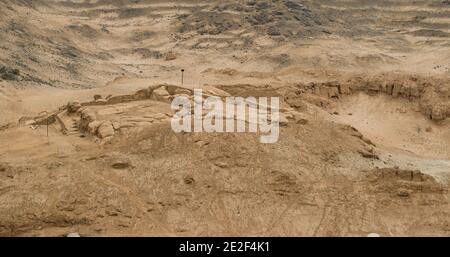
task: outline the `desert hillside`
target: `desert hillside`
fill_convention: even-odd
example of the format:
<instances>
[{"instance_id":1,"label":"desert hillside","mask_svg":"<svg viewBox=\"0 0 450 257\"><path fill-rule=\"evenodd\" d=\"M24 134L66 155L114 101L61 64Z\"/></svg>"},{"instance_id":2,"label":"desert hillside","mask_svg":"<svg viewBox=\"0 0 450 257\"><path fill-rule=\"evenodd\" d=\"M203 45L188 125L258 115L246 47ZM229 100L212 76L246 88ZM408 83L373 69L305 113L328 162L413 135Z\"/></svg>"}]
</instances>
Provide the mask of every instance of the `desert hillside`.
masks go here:
<instances>
[{"instance_id":1,"label":"desert hillside","mask_svg":"<svg viewBox=\"0 0 450 257\"><path fill-rule=\"evenodd\" d=\"M61 236L76 232L83 236L105 235L110 236L364 236L373 232L383 236L450 236L450 2L446 0L237 0L233 1L193 0L170 1L148 0L1 0L0 5L0 221L0 236ZM171 101L178 96L190 97L195 89L202 89L205 94L223 99L230 96L253 97L279 97L281 130L276 144L261 144L258 133L175 133L171 128Z\"/></svg>"}]
</instances>

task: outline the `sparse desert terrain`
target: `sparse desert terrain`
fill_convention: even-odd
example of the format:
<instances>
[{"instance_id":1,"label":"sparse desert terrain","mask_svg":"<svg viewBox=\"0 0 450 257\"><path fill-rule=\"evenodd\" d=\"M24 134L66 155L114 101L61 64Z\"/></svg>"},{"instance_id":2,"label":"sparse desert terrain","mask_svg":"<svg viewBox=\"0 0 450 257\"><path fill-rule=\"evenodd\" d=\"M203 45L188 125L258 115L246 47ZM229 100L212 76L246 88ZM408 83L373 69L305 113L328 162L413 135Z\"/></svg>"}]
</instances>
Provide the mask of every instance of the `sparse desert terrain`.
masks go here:
<instances>
[{"instance_id":1,"label":"sparse desert terrain","mask_svg":"<svg viewBox=\"0 0 450 257\"><path fill-rule=\"evenodd\" d=\"M383 236L450 236L450 0L237 0L233 1L195 0L0 0L0 236L62 236L72 233L88 236L365 236L373 232ZM194 88L213 96L280 97L280 138L276 144L261 144L257 133L175 133L171 128L171 100L180 95L191 96ZM185 70L182 85L181 69Z\"/></svg>"}]
</instances>

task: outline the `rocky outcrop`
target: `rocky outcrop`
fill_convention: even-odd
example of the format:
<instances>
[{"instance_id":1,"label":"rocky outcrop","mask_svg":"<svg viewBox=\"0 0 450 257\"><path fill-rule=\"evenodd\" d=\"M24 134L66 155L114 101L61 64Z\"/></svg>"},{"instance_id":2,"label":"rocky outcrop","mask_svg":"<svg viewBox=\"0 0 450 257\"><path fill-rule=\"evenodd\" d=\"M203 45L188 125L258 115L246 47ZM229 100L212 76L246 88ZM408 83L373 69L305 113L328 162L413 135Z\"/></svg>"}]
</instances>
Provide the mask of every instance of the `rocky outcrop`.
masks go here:
<instances>
[{"instance_id":1,"label":"rocky outcrop","mask_svg":"<svg viewBox=\"0 0 450 257\"><path fill-rule=\"evenodd\" d=\"M385 94L397 98L402 98L419 102L422 113L431 119L437 121L441 121L450 117L450 93L447 87L450 83L450 79L433 79L425 77L385 74L374 77L370 77L354 76L349 79L344 79L341 81L317 82L313 82L306 84L302 83L298 83L294 85L295 90L291 90L284 94L285 101L292 107L297 108L305 101L321 107L328 107L330 104L330 100L337 99L358 92L364 92L370 95L379 94Z\"/></svg>"},{"instance_id":2,"label":"rocky outcrop","mask_svg":"<svg viewBox=\"0 0 450 257\"><path fill-rule=\"evenodd\" d=\"M109 96L104 98L100 95L94 95L94 101L81 103L77 101L71 101L62 109L67 109L67 113L70 115L79 115L79 120L77 126L82 133L91 135L100 139L103 141L108 141L115 135L116 131L121 129L123 127L127 127L126 124L123 126L119 126L117 122L115 123L108 120L103 120L97 116L96 111L91 107L100 106L113 105L137 101L152 100L168 103L172 99L178 95L192 95L193 90L186 88L173 85L162 84L158 85L153 85L129 95L125 95ZM210 88L206 91L214 94L214 90ZM62 130L66 130L66 128L62 128Z\"/></svg>"},{"instance_id":3,"label":"rocky outcrop","mask_svg":"<svg viewBox=\"0 0 450 257\"><path fill-rule=\"evenodd\" d=\"M370 95L379 94L384 94L394 97L407 99L411 101L418 101L421 111L431 119L439 122L450 116L450 93L447 89L448 80L434 80L418 77L384 76L374 77L353 76L348 79L321 82L297 83L281 87L266 85L253 85L245 84L212 86L204 85L203 90L203 97L216 96L223 98L230 96L253 97L265 96L269 97L278 96L282 97L280 112L280 125L287 126L292 122L303 125L308 123L308 119L300 114L307 109L307 103L326 108L333 106L339 99L358 92L364 92ZM161 121L161 119L146 117L136 117L131 123L105 120L98 118L94 106L113 105L137 101L151 100L168 103L177 96L186 96L192 101L193 89L165 84L151 86L140 90L133 94L112 96L104 98L97 94L92 102L81 103L77 101L70 102L55 113L42 115L31 119L33 125L44 125L53 123L61 112L67 110L67 114L77 122L77 127L81 133L86 133L103 140L112 138L121 128L128 128L134 124L143 123L150 124ZM162 114L163 120L167 119L167 114ZM66 131L69 128L61 128Z\"/></svg>"},{"instance_id":4,"label":"rocky outcrop","mask_svg":"<svg viewBox=\"0 0 450 257\"><path fill-rule=\"evenodd\" d=\"M367 171L363 171L363 174L366 180L370 182L369 190L375 193L379 193L381 192L390 194L394 197L408 198L416 196L420 197L421 194L441 194L445 192L441 184L440 184L431 176L423 173L417 170L404 170L396 168L386 168L382 169L378 169Z\"/></svg>"},{"instance_id":5,"label":"rocky outcrop","mask_svg":"<svg viewBox=\"0 0 450 257\"><path fill-rule=\"evenodd\" d=\"M79 113L80 115L80 122L79 127L82 132L89 132L89 124L92 122L96 121L96 115L93 111L86 108L84 109L80 109Z\"/></svg>"}]
</instances>

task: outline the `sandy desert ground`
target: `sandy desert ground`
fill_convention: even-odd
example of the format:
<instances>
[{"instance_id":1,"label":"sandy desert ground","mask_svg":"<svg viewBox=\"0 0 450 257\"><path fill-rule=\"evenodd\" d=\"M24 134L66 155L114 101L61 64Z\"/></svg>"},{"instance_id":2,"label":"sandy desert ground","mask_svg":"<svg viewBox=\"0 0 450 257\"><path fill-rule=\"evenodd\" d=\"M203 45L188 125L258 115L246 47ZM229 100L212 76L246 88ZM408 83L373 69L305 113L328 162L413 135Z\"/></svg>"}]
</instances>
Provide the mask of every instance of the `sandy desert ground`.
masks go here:
<instances>
[{"instance_id":1,"label":"sandy desert ground","mask_svg":"<svg viewBox=\"0 0 450 257\"><path fill-rule=\"evenodd\" d=\"M92 236L366 236L371 233L387 236L450 236L450 2L446 0L238 0L232 1L198 0L163 1L152 0L0 0L0 236L63 236L69 233ZM170 127L172 98L181 95L190 95L195 87L215 96L280 97L281 125L280 140L274 144L261 144L256 133L174 133ZM185 69L184 82L181 86L181 69Z\"/></svg>"}]
</instances>

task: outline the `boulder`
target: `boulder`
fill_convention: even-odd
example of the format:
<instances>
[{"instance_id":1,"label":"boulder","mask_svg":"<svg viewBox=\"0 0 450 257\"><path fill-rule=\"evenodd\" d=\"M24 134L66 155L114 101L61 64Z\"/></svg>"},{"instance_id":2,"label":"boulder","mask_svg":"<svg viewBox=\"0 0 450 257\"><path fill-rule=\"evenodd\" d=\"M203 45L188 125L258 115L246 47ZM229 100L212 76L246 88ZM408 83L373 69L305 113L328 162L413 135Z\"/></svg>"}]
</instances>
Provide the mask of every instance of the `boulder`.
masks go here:
<instances>
[{"instance_id":1,"label":"boulder","mask_svg":"<svg viewBox=\"0 0 450 257\"><path fill-rule=\"evenodd\" d=\"M102 139L113 136L115 133L114 128L111 123L112 122L103 122L98 128L97 133L98 137Z\"/></svg>"},{"instance_id":2,"label":"boulder","mask_svg":"<svg viewBox=\"0 0 450 257\"><path fill-rule=\"evenodd\" d=\"M438 121L442 121L442 120L446 119L449 112L449 108L447 106L443 105L437 105L432 108L432 111L431 116L432 120Z\"/></svg>"},{"instance_id":3,"label":"boulder","mask_svg":"<svg viewBox=\"0 0 450 257\"><path fill-rule=\"evenodd\" d=\"M67 104L67 109L69 113L76 113L81 107L81 105L79 101L72 101Z\"/></svg>"},{"instance_id":4,"label":"boulder","mask_svg":"<svg viewBox=\"0 0 450 257\"><path fill-rule=\"evenodd\" d=\"M103 122L99 121L95 120L97 121L91 121L93 122L89 123L87 130L90 134L95 135L97 133L98 129Z\"/></svg>"}]
</instances>

